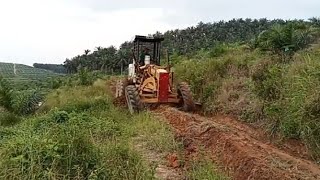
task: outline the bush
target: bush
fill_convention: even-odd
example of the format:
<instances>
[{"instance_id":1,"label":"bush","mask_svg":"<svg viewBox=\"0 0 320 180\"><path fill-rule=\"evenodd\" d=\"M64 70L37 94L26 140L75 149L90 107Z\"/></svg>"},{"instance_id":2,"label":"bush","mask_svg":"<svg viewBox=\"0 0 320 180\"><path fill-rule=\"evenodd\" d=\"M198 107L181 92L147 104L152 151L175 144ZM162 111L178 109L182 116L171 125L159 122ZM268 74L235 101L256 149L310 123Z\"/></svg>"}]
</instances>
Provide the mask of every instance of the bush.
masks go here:
<instances>
[{"instance_id":1,"label":"bush","mask_svg":"<svg viewBox=\"0 0 320 180\"><path fill-rule=\"evenodd\" d=\"M11 126L16 124L20 122L21 120L21 118L10 112L6 112L7 111L3 112L0 112L0 126Z\"/></svg>"},{"instance_id":2,"label":"bush","mask_svg":"<svg viewBox=\"0 0 320 180\"><path fill-rule=\"evenodd\" d=\"M282 102L283 106L281 130L287 137L294 137L303 139L315 152L315 156L320 157L319 151L320 147L320 135L319 131L320 127L319 118L320 120L319 108L320 80L319 71L320 65L318 56L303 55L297 57L288 70L288 72L285 77L284 89Z\"/></svg>"},{"instance_id":3,"label":"bush","mask_svg":"<svg viewBox=\"0 0 320 180\"><path fill-rule=\"evenodd\" d=\"M22 115L26 115L34 113L39 107L39 103L41 102L43 98L41 94L36 90L28 90L24 91L18 91L14 93L14 97L12 99L12 108L15 113Z\"/></svg>"},{"instance_id":4,"label":"bush","mask_svg":"<svg viewBox=\"0 0 320 180\"><path fill-rule=\"evenodd\" d=\"M52 89L56 89L60 88L63 84L63 81L59 78L61 77L57 77L55 78L51 78L50 81L50 88Z\"/></svg>"},{"instance_id":5,"label":"bush","mask_svg":"<svg viewBox=\"0 0 320 180\"><path fill-rule=\"evenodd\" d=\"M217 57L218 57L226 53L227 51L227 46L224 44L219 44L215 45L212 49L210 49L208 54L210 58Z\"/></svg>"},{"instance_id":6,"label":"bush","mask_svg":"<svg viewBox=\"0 0 320 180\"><path fill-rule=\"evenodd\" d=\"M314 158L320 158L320 132L320 94L320 75L319 71L320 67L319 50L316 45L313 49L296 53L295 56L290 57L292 61L284 62L280 57L261 52L260 50L248 51L242 48L228 47L228 51L218 57L210 58L206 51L198 52L197 59L183 60L178 64L176 64L176 72L179 79L189 82L193 88L196 99L201 101L206 112L213 113L219 112L238 116L243 120L251 122L258 122L266 128L271 135L281 135L286 138L302 139L309 148L313 152Z\"/></svg>"},{"instance_id":7,"label":"bush","mask_svg":"<svg viewBox=\"0 0 320 180\"><path fill-rule=\"evenodd\" d=\"M12 88L7 80L0 76L0 106L2 106L8 110L11 110L12 108L12 106L11 105L13 88Z\"/></svg>"},{"instance_id":8,"label":"bush","mask_svg":"<svg viewBox=\"0 0 320 180\"><path fill-rule=\"evenodd\" d=\"M91 173L95 171L98 165L98 152L89 141L89 139L83 134L78 131L72 133L72 131L61 131L51 134L51 137L47 136L43 137L44 136L33 135L29 138L19 137L13 138L10 144L6 144L2 152L0 165L1 169L0 173L0 177L7 179L64 179L74 179L72 178L82 179L87 178Z\"/></svg>"},{"instance_id":9,"label":"bush","mask_svg":"<svg viewBox=\"0 0 320 180\"><path fill-rule=\"evenodd\" d=\"M304 24L296 23L289 23L285 25L278 25L280 24L275 25L271 28L260 33L256 40L256 47L263 49L261 50L266 50L274 52L274 53L292 56L294 52L306 48L313 42L317 39L318 35L317 30L308 25Z\"/></svg>"},{"instance_id":10,"label":"bush","mask_svg":"<svg viewBox=\"0 0 320 180\"><path fill-rule=\"evenodd\" d=\"M1 144L0 163L0 177L4 179L146 179L152 179L153 175L152 171L145 167L141 158L137 153L129 148L126 137L122 135L123 129L117 119L113 121L113 113L118 114L120 113L109 110L105 112L111 114L111 119L101 119L87 113L69 113L55 109L47 115L27 121L19 128L24 128L24 130L11 137L11 141L5 141Z\"/></svg>"},{"instance_id":11,"label":"bush","mask_svg":"<svg viewBox=\"0 0 320 180\"><path fill-rule=\"evenodd\" d=\"M276 64L274 65L262 62L259 62L253 69L253 71L251 77L254 84L254 91L257 95L259 97L264 100L269 101L275 100L280 98L283 81L282 77L285 70L285 68L281 65Z\"/></svg>"},{"instance_id":12,"label":"bush","mask_svg":"<svg viewBox=\"0 0 320 180\"><path fill-rule=\"evenodd\" d=\"M65 111L63 111L55 110L52 115L52 117L54 121L54 122L59 123L67 122L69 119L69 114Z\"/></svg>"}]
</instances>

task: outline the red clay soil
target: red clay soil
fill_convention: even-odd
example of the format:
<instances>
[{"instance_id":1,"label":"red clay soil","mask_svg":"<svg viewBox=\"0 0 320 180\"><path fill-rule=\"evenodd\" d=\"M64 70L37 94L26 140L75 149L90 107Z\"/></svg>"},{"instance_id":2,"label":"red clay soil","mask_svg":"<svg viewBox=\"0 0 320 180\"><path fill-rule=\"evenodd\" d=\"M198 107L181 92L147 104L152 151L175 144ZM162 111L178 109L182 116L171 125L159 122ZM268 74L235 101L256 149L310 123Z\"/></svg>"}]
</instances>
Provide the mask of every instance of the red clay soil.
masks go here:
<instances>
[{"instance_id":1,"label":"red clay soil","mask_svg":"<svg viewBox=\"0 0 320 180\"><path fill-rule=\"evenodd\" d=\"M177 136L183 140L186 151L190 154L197 154L200 148L206 152L222 169L225 172L234 179L282 179L320 179L320 167L313 162L295 155L297 151L286 151L277 147L263 138L260 132L253 128L239 122L226 117L205 117L195 114L189 114L170 107L161 106L154 111L157 115L161 115L174 129Z\"/></svg>"}]
</instances>

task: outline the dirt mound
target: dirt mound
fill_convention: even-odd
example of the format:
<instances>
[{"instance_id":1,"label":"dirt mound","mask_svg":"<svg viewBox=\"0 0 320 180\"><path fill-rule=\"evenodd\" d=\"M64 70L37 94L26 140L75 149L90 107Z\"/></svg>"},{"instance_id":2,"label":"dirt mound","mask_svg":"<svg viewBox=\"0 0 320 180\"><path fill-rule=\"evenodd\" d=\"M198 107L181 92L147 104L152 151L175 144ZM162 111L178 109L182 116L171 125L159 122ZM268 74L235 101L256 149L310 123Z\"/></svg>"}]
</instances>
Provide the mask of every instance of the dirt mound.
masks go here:
<instances>
[{"instance_id":1,"label":"dirt mound","mask_svg":"<svg viewBox=\"0 0 320 180\"><path fill-rule=\"evenodd\" d=\"M234 179L320 179L320 167L312 162L302 158L294 156L294 153L287 152L276 147L262 138L260 133L254 129L238 122L220 117L215 117L209 118L194 114L189 114L170 107L162 106L154 111L157 115L163 116L173 127L178 138L182 138L188 156L196 153L203 149L217 164L222 166L224 171L230 175Z\"/></svg>"}]
</instances>

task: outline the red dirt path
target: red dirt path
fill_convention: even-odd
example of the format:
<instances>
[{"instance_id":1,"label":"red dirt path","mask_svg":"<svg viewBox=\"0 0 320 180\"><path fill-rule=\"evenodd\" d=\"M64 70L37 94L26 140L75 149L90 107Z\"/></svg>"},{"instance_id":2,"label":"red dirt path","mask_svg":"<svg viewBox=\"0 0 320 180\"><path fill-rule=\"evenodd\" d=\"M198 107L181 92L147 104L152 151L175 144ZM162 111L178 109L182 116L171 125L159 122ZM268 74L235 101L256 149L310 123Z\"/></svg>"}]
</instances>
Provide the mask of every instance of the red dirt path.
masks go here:
<instances>
[{"instance_id":1,"label":"red dirt path","mask_svg":"<svg viewBox=\"0 0 320 180\"><path fill-rule=\"evenodd\" d=\"M183 112L171 107L165 106L161 106L153 110L155 115L163 117L173 128L177 138L182 140L184 144L187 159L197 155L201 151L205 151L219 167L233 179L239 180L250 179L277 179L281 180L288 179L320 179L320 166L311 161L303 144L298 141L287 142L277 146L267 138L263 132L231 118L223 116L206 117L196 114L191 114ZM125 101L122 97L114 100L115 105L125 107ZM114 91L114 86L110 86L113 93Z\"/></svg>"},{"instance_id":2,"label":"red dirt path","mask_svg":"<svg viewBox=\"0 0 320 180\"><path fill-rule=\"evenodd\" d=\"M205 117L195 114L190 114L183 112L171 107L161 106L153 112L163 117L173 128L177 137L183 140L187 156L191 156L200 152L200 148L206 152L222 169L225 172L234 179L292 179L320 179L320 167L311 161L304 158L305 154L298 155L297 150L287 151L278 148L263 138L261 132L240 122L223 116L217 117Z\"/></svg>"}]
</instances>

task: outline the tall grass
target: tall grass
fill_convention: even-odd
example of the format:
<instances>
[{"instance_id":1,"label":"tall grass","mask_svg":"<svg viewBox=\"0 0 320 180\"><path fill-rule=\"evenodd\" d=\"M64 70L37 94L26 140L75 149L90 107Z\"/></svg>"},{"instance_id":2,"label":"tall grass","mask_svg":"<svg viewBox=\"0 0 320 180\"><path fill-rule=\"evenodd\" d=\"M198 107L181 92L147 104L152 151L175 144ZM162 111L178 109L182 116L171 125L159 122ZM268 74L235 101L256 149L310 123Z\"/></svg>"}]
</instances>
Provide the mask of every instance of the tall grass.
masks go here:
<instances>
[{"instance_id":1,"label":"tall grass","mask_svg":"<svg viewBox=\"0 0 320 180\"><path fill-rule=\"evenodd\" d=\"M153 172L142 159L138 152L131 148L129 137L133 136L130 130L129 124L133 121L132 117L113 106L106 87L105 81L98 80L91 86L80 86L75 88L67 87L60 88L48 95L45 105L39 111L37 116L26 118L20 124L1 130L0 161L0 178L3 179L153 179Z\"/></svg>"},{"instance_id":2,"label":"tall grass","mask_svg":"<svg viewBox=\"0 0 320 180\"><path fill-rule=\"evenodd\" d=\"M205 54L201 58L198 54L197 59L187 59L181 60L175 67L179 79L186 80L192 85L196 98L203 103L205 112L214 113L223 113L236 115L243 120L251 122L262 122L267 128L271 135L279 132L283 137L301 139L307 144L316 159L320 159L320 126L319 121L320 115L319 110L320 78L319 74L320 62L318 49L297 53L290 62L284 62L276 56L272 56L258 51L249 51L243 47L229 47L222 55L215 57L211 57Z\"/></svg>"},{"instance_id":3,"label":"tall grass","mask_svg":"<svg viewBox=\"0 0 320 180\"><path fill-rule=\"evenodd\" d=\"M32 116L25 117L21 119L15 115L1 109L0 122L0 179L138 179L154 179L155 167L154 162L148 162L142 157L143 152L137 150L135 145L139 143L152 152L161 154L164 158L155 163L164 163L165 156L170 153L178 154L179 164L183 166L185 162L182 144L176 140L170 126L148 112L143 112L133 116L124 110L113 106L110 89L106 81L100 79L91 84L86 86L77 83L55 89L47 95L41 108ZM221 177L213 168L213 163L208 161L205 165L187 167L186 175L193 179L197 179L197 174L203 174L198 177ZM15 105L23 105L23 102Z\"/></svg>"},{"instance_id":4,"label":"tall grass","mask_svg":"<svg viewBox=\"0 0 320 180\"><path fill-rule=\"evenodd\" d=\"M225 180L230 179L227 177L222 175L219 171L215 164L211 163L213 162L208 158L206 157L202 157L197 160L195 160L191 162L191 166L189 171L187 174L187 176L189 179L198 180L208 179L213 180Z\"/></svg>"}]
</instances>

